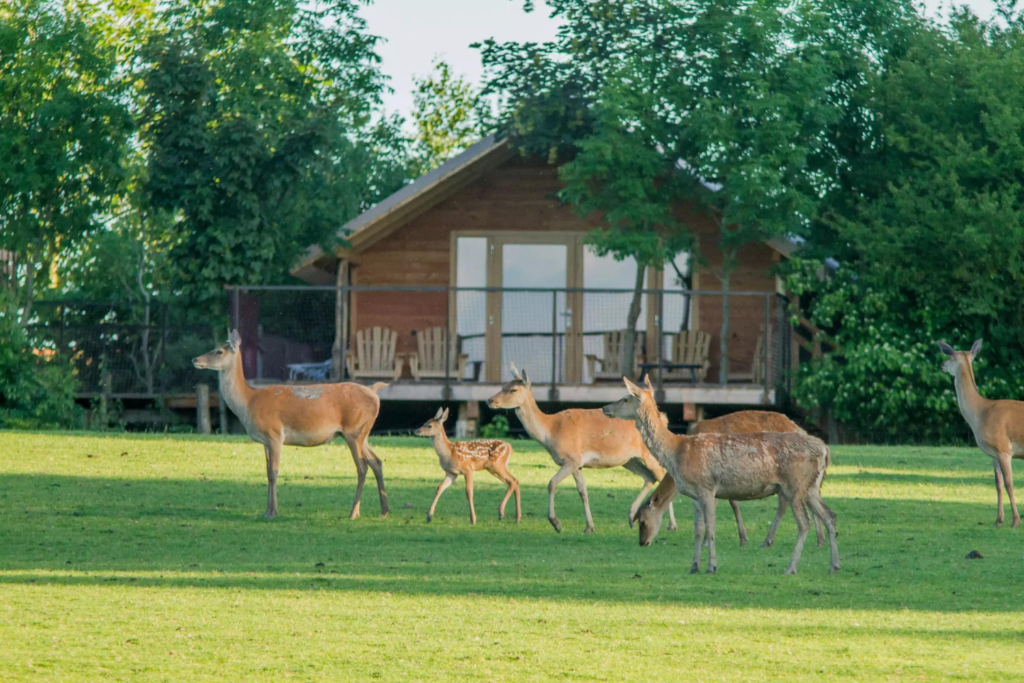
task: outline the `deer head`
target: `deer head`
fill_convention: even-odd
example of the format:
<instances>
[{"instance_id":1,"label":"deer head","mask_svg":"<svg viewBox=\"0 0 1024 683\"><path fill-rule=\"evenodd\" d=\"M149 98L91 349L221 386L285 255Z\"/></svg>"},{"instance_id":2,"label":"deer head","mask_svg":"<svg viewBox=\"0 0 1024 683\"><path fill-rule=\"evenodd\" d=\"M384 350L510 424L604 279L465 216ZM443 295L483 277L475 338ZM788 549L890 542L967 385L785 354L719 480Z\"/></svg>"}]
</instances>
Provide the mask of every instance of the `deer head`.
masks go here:
<instances>
[{"instance_id":1,"label":"deer head","mask_svg":"<svg viewBox=\"0 0 1024 683\"><path fill-rule=\"evenodd\" d=\"M193 366L199 369L208 369L219 371L230 369L237 360L240 352L241 338L236 328L230 332L227 343L207 353L192 359Z\"/></svg>"},{"instance_id":2,"label":"deer head","mask_svg":"<svg viewBox=\"0 0 1024 683\"><path fill-rule=\"evenodd\" d=\"M429 437L446 434L444 425L449 413L448 408L438 408L437 412L434 417L430 419L414 432L419 436L429 436Z\"/></svg>"},{"instance_id":3,"label":"deer head","mask_svg":"<svg viewBox=\"0 0 1024 683\"><path fill-rule=\"evenodd\" d=\"M494 409L513 409L521 407L529 398L531 394L531 383L525 371L518 371L512 362L511 369L513 379L504 385L501 391L489 399L488 406Z\"/></svg>"},{"instance_id":4,"label":"deer head","mask_svg":"<svg viewBox=\"0 0 1024 683\"><path fill-rule=\"evenodd\" d=\"M958 351L954 349L949 345L942 341L937 342L938 347L947 357L942 366L946 372L955 377L962 371L963 371L973 376L972 363L974 359L981 351L983 342L982 339L978 339L974 343L969 351Z\"/></svg>"}]
</instances>

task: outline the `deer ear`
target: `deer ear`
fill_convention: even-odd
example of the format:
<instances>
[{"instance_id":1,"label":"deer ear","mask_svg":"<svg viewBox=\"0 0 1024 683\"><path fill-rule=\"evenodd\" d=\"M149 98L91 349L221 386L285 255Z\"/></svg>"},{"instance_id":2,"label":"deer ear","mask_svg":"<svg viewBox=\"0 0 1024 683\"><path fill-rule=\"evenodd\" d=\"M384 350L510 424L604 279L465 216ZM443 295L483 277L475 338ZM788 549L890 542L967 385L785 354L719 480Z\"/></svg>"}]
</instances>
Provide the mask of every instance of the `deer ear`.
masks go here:
<instances>
[{"instance_id":1,"label":"deer ear","mask_svg":"<svg viewBox=\"0 0 1024 683\"><path fill-rule=\"evenodd\" d=\"M433 419L436 420L441 419L444 409L443 407L439 407L437 410Z\"/></svg>"},{"instance_id":2,"label":"deer ear","mask_svg":"<svg viewBox=\"0 0 1024 683\"><path fill-rule=\"evenodd\" d=\"M443 412L440 416L440 422L443 424L447 419L449 415L449 411L448 408L444 408Z\"/></svg>"},{"instance_id":3,"label":"deer ear","mask_svg":"<svg viewBox=\"0 0 1024 683\"><path fill-rule=\"evenodd\" d=\"M237 329L232 329L229 336L229 342L233 348L237 350L240 346L242 340L239 333Z\"/></svg>"},{"instance_id":4,"label":"deer ear","mask_svg":"<svg viewBox=\"0 0 1024 683\"><path fill-rule=\"evenodd\" d=\"M654 389L650 380L650 379L649 375L645 374L644 380L645 388L649 391L653 393Z\"/></svg>"},{"instance_id":5,"label":"deer ear","mask_svg":"<svg viewBox=\"0 0 1024 683\"><path fill-rule=\"evenodd\" d=\"M520 373L515 366L514 362L510 362L510 370L512 375L514 379L521 379Z\"/></svg>"},{"instance_id":6,"label":"deer ear","mask_svg":"<svg viewBox=\"0 0 1024 683\"><path fill-rule=\"evenodd\" d=\"M955 354L955 350L949 345L943 341L938 341L937 344L940 350L946 355L951 357Z\"/></svg>"},{"instance_id":7,"label":"deer ear","mask_svg":"<svg viewBox=\"0 0 1024 683\"><path fill-rule=\"evenodd\" d=\"M629 394L635 396L639 396L641 389L627 378L623 376L623 380Z\"/></svg>"},{"instance_id":8,"label":"deer ear","mask_svg":"<svg viewBox=\"0 0 1024 683\"><path fill-rule=\"evenodd\" d=\"M974 343L971 348L970 353L972 359L976 357L982 349L983 341L980 337Z\"/></svg>"},{"instance_id":9,"label":"deer ear","mask_svg":"<svg viewBox=\"0 0 1024 683\"><path fill-rule=\"evenodd\" d=\"M520 371L520 377L523 382L528 389L531 385L531 381L530 381L526 372L525 369Z\"/></svg>"}]
</instances>

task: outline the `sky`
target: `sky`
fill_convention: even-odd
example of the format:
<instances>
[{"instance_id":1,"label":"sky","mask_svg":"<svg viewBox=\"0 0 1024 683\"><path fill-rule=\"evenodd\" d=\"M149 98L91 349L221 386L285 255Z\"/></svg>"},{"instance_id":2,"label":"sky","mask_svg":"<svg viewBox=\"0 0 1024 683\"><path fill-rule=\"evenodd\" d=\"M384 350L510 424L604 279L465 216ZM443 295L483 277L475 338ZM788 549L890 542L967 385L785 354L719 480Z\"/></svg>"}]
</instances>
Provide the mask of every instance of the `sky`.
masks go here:
<instances>
[{"instance_id":1,"label":"sky","mask_svg":"<svg viewBox=\"0 0 1024 683\"><path fill-rule=\"evenodd\" d=\"M559 25L549 18L549 8L541 1L536 2L535 11L528 14L522 11L522 0L375 0L373 4L363 9L362 14L367 21L369 32L387 39L378 49L383 61L382 68L391 78L390 85L394 92L384 99L388 113L397 111L408 119L413 105L413 77L430 74L432 60L438 55L450 64L454 71L475 84L480 83L482 72L479 51L469 47L470 43L493 37L499 41L541 42L553 39ZM992 16L993 0L968 0L957 4L967 4L983 17ZM924 0L929 14L948 11L950 0Z\"/></svg>"}]
</instances>

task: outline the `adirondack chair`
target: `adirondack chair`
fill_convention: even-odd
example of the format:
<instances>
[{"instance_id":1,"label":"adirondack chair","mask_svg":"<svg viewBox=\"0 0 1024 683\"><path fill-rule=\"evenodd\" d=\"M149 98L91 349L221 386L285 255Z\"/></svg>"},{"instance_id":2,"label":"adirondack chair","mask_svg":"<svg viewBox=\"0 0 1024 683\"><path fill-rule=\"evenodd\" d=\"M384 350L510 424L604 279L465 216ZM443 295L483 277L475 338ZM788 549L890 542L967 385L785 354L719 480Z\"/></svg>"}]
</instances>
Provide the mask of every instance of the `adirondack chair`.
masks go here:
<instances>
[{"instance_id":1,"label":"adirondack chair","mask_svg":"<svg viewBox=\"0 0 1024 683\"><path fill-rule=\"evenodd\" d=\"M636 378L638 373L639 365L643 358L643 348L645 341L645 333L637 331L634 346L634 360L631 368L623 369L621 361L622 350L625 343L626 329L604 333L603 338L604 348L602 357L592 354L586 354L588 373L595 381L607 380L621 382L623 377Z\"/></svg>"},{"instance_id":2,"label":"adirondack chair","mask_svg":"<svg viewBox=\"0 0 1024 683\"><path fill-rule=\"evenodd\" d=\"M409 360L411 373L414 379L418 380L422 378L442 378L446 376L445 363L446 359L445 348L445 330L441 327L433 327L416 331L417 345L418 351L409 354ZM450 364L448 376L457 381L461 381L465 374L469 354L459 353L459 337L454 334L451 338L450 353L448 360Z\"/></svg>"},{"instance_id":3,"label":"adirondack chair","mask_svg":"<svg viewBox=\"0 0 1024 683\"><path fill-rule=\"evenodd\" d=\"M766 372L764 354L764 336L762 327L762 332L757 338L754 352L749 371L741 372L730 372L728 376L729 381L758 384L763 384Z\"/></svg>"},{"instance_id":4,"label":"adirondack chair","mask_svg":"<svg viewBox=\"0 0 1024 683\"><path fill-rule=\"evenodd\" d=\"M395 380L400 378L404 365L402 358L396 355L397 332L382 326L356 331L355 340L355 348L346 354L348 371L351 378L389 378Z\"/></svg>"},{"instance_id":5,"label":"adirondack chair","mask_svg":"<svg viewBox=\"0 0 1024 683\"><path fill-rule=\"evenodd\" d=\"M694 373L698 382L703 382L710 364L709 352L711 337L707 332L696 330L686 330L672 336L670 349L669 362L674 363L687 363L701 365ZM690 381L692 376L689 369L677 369L664 372L664 381Z\"/></svg>"}]
</instances>

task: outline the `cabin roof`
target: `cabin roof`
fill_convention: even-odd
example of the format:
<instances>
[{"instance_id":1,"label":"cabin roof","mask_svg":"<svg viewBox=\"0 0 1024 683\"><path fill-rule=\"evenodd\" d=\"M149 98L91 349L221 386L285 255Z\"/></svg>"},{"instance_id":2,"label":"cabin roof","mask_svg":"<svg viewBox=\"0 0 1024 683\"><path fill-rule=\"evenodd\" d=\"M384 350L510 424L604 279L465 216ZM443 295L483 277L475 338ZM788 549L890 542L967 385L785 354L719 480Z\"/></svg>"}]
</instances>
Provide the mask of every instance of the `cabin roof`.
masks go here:
<instances>
[{"instance_id":1,"label":"cabin roof","mask_svg":"<svg viewBox=\"0 0 1024 683\"><path fill-rule=\"evenodd\" d=\"M317 245L311 246L292 270L293 275L312 284L334 284L334 259L352 255L369 247L393 232L409 221L460 190L487 171L511 159L515 154L507 138L497 139L490 134L454 157L413 181L343 225L337 234L351 246L337 249L333 255L326 253ZM785 257L790 257L799 246L794 239L775 237L766 241L767 245ZM715 189L705 183L710 191Z\"/></svg>"}]
</instances>

